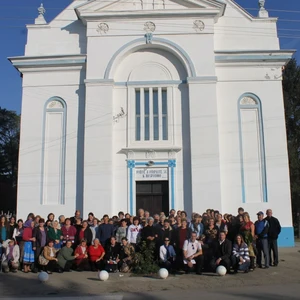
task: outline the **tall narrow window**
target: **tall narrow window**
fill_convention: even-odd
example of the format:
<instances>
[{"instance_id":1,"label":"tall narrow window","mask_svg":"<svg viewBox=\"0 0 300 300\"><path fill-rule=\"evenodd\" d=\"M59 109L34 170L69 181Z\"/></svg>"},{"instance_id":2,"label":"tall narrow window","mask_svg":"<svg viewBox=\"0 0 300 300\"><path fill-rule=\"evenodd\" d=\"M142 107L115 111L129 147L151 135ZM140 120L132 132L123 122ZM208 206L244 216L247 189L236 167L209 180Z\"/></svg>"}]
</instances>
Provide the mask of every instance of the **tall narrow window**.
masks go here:
<instances>
[{"instance_id":1,"label":"tall narrow window","mask_svg":"<svg viewBox=\"0 0 300 300\"><path fill-rule=\"evenodd\" d=\"M135 141L168 141L168 105L167 88L141 88L139 89L135 89Z\"/></svg>"},{"instance_id":2,"label":"tall narrow window","mask_svg":"<svg viewBox=\"0 0 300 300\"><path fill-rule=\"evenodd\" d=\"M136 109L136 140L139 141L140 141L141 137L141 122L140 101L140 91L138 90L135 91Z\"/></svg>"},{"instance_id":3,"label":"tall narrow window","mask_svg":"<svg viewBox=\"0 0 300 300\"><path fill-rule=\"evenodd\" d=\"M261 104L259 100L255 95L244 95L239 102L240 137L242 183L242 196L243 202L251 203L260 202L267 202L266 172L265 167L265 155L262 118L261 111Z\"/></svg>"},{"instance_id":4,"label":"tall narrow window","mask_svg":"<svg viewBox=\"0 0 300 300\"><path fill-rule=\"evenodd\" d=\"M149 126L150 126L149 120L150 116L149 105L149 89L145 89L144 92L144 138L147 142L150 138L150 130Z\"/></svg>"},{"instance_id":5,"label":"tall narrow window","mask_svg":"<svg viewBox=\"0 0 300 300\"><path fill-rule=\"evenodd\" d=\"M159 113L158 96L158 90L156 89L157 90L153 90L153 136L154 140L159 140Z\"/></svg>"},{"instance_id":6,"label":"tall narrow window","mask_svg":"<svg viewBox=\"0 0 300 300\"><path fill-rule=\"evenodd\" d=\"M54 98L46 103L44 118L43 147L42 156L43 154L42 175L42 184L41 203L53 205L64 204L65 172L66 130L66 106L64 101L59 98Z\"/></svg>"},{"instance_id":7,"label":"tall narrow window","mask_svg":"<svg viewBox=\"0 0 300 300\"><path fill-rule=\"evenodd\" d=\"M168 123L167 106L167 90L163 89L162 92L162 136L163 134L162 139L164 140L168 140Z\"/></svg>"}]
</instances>

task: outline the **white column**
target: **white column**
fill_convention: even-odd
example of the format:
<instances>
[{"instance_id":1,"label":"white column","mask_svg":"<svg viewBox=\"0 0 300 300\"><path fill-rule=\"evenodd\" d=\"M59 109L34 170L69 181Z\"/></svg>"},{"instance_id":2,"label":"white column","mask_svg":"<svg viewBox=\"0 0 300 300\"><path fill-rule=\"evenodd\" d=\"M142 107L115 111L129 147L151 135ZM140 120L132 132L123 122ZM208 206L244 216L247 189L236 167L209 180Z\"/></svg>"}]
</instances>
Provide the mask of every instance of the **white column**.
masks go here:
<instances>
[{"instance_id":1,"label":"white column","mask_svg":"<svg viewBox=\"0 0 300 300\"><path fill-rule=\"evenodd\" d=\"M205 210L208 202L210 203L210 207L218 209L222 209L221 192L220 169L219 146L218 119L217 110L216 82L201 81L197 78L188 78L189 90L190 133L191 143L191 159L192 181L192 195L193 211L201 212Z\"/></svg>"}]
</instances>

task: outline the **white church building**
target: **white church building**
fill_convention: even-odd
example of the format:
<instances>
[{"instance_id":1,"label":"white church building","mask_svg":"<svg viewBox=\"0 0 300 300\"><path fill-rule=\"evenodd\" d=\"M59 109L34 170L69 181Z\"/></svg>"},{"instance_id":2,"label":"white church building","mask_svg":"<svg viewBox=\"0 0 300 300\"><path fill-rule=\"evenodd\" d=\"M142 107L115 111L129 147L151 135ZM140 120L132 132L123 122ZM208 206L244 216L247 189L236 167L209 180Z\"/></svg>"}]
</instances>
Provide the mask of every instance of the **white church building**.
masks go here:
<instances>
[{"instance_id":1,"label":"white church building","mask_svg":"<svg viewBox=\"0 0 300 300\"><path fill-rule=\"evenodd\" d=\"M23 80L17 214L24 218L30 211L45 216L50 212L72 216L76 208L86 217L90 211L101 217L104 213L112 215L122 211L134 214L141 207L153 213L168 212L171 208L201 213L210 207L224 213L237 214L238 207L243 207L255 221L257 212L271 208L283 227L279 242L281 246L292 246L294 242L291 212L289 171L282 87L282 68L292 57L293 51L280 49L275 17L270 19L263 0L258 1L260 8L257 18L251 15L232 0L75 0L49 23L42 5L34 25L27 25L28 37L24 56L9 58L14 67L22 74Z\"/></svg>"}]
</instances>

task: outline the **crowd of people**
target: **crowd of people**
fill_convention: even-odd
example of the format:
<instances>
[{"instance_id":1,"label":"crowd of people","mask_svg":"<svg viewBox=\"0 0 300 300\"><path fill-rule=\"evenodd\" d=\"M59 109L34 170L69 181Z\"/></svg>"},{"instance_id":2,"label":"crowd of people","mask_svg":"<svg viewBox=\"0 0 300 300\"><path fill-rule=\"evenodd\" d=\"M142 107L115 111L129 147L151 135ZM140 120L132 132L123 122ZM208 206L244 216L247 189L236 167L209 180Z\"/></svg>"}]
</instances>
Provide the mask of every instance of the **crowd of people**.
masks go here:
<instances>
[{"instance_id":1,"label":"crowd of people","mask_svg":"<svg viewBox=\"0 0 300 300\"><path fill-rule=\"evenodd\" d=\"M90 271L106 270L110 272L130 272L137 262L136 253L140 252L142 243L153 250L153 262L167 269L171 272L185 271L186 273L195 272L200 275L205 271L215 272L218 266L222 265L226 268L228 273L246 272L253 271L256 267L267 268L278 265L278 254L277 239L281 230L280 222L272 214L272 210L268 209L265 216L262 211L257 213L257 219L253 224L248 213L239 207L237 216L226 214L222 215L219 211L208 209L203 214L193 213L189 218L186 212L172 209L166 217L164 212L150 216L149 212L142 209L138 210L137 217L121 212L111 218L105 214L100 220L92 212L88 214L87 219L83 220L80 211L76 211L74 217L68 218L62 215L56 220L54 213L49 213L46 220L40 216L30 213L25 221L12 216L8 219L4 214L0 218L0 246L1 270L6 273L21 270L26 273L44 271L50 274L53 272Z\"/></svg>"}]
</instances>

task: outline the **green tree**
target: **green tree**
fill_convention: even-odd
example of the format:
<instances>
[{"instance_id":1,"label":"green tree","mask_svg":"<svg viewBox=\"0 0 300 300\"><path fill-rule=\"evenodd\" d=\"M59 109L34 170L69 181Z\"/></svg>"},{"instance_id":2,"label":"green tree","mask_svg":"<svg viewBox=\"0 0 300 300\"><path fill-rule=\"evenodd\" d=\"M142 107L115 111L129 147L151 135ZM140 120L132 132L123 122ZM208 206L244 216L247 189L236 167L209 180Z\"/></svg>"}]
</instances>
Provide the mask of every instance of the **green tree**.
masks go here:
<instances>
[{"instance_id":1,"label":"green tree","mask_svg":"<svg viewBox=\"0 0 300 300\"><path fill-rule=\"evenodd\" d=\"M295 217L296 213L300 211L300 143L299 145L300 139L300 66L297 65L297 61L293 58L287 65L283 73L283 90L285 110L286 125L287 133L287 137L289 157L290 176L291 184L291 192L293 212Z\"/></svg>"},{"instance_id":2,"label":"green tree","mask_svg":"<svg viewBox=\"0 0 300 300\"><path fill-rule=\"evenodd\" d=\"M15 209L16 203L16 191L18 168L19 137L20 133L20 116L16 112L4 109L0 107L0 184L1 188L0 197L0 206L1 210Z\"/></svg>"},{"instance_id":3,"label":"green tree","mask_svg":"<svg viewBox=\"0 0 300 300\"><path fill-rule=\"evenodd\" d=\"M140 251L135 253L133 269L133 272L137 274L151 274L156 273L159 269L158 265L156 263L154 258L155 248L155 243L146 243L144 240L140 245Z\"/></svg>"}]
</instances>

